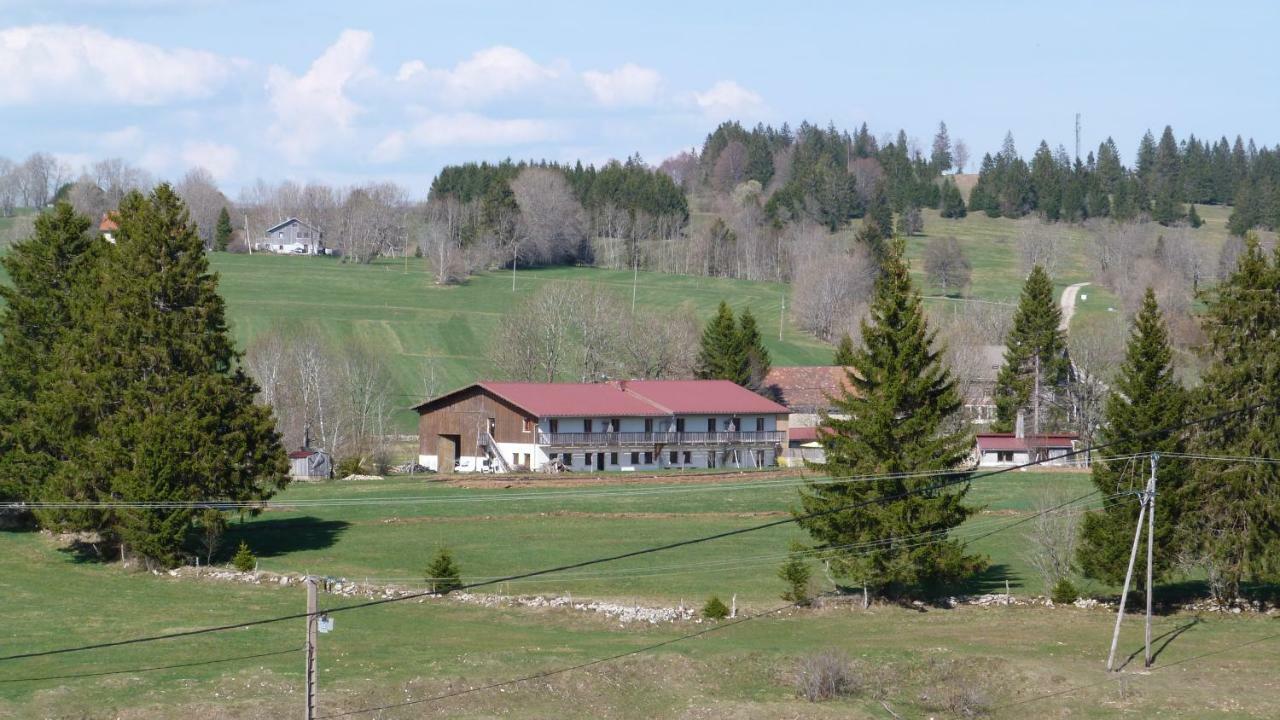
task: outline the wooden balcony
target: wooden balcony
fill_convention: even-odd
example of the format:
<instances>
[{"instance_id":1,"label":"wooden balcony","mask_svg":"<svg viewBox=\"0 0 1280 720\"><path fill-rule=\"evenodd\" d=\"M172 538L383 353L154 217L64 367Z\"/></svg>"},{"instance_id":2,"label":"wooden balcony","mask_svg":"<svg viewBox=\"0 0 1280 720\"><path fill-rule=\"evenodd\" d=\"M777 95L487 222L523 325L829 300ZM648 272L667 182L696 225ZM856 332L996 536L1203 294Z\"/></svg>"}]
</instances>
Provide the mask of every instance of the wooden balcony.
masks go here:
<instances>
[{"instance_id":1,"label":"wooden balcony","mask_svg":"<svg viewBox=\"0 0 1280 720\"><path fill-rule=\"evenodd\" d=\"M751 446L760 447L770 447L786 442L786 431L767 431L673 432L538 433L538 444L550 448L622 448L627 447L650 448L658 445L676 447Z\"/></svg>"}]
</instances>

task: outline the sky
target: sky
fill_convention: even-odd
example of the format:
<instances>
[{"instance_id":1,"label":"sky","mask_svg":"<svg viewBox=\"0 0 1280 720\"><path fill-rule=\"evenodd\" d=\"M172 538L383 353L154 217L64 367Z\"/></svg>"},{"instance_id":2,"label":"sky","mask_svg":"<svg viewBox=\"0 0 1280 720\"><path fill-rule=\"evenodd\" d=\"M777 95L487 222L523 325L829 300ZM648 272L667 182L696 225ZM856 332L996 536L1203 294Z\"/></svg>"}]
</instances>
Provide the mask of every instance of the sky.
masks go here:
<instances>
[{"instance_id":1,"label":"sky","mask_svg":"<svg viewBox=\"0 0 1280 720\"><path fill-rule=\"evenodd\" d=\"M903 129L926 149L940 121L979 158L1011 131L1026 156L1041 139L1073 148L1075 113L1082 115L1082 146L1087 150L1112 135L1129 162L1143 132L1171 124L1179 136L1254 138L1261 146L1280 143L1280 65L1275 53L1280 2L910 2L565 2L250 0L0 0L0 156L18 160L37 150L52 152L75 169L100 157L122 157L161 178L176 179L191 166L204 166L230 195L256 180L314 180L342 185L392 179L421 197L442 165L472 160L531 159L600 163L638 153L651 164L695 146L721 121L815 123L853 129L865 121L877 136Z\"/></svg>"}]
</instances>

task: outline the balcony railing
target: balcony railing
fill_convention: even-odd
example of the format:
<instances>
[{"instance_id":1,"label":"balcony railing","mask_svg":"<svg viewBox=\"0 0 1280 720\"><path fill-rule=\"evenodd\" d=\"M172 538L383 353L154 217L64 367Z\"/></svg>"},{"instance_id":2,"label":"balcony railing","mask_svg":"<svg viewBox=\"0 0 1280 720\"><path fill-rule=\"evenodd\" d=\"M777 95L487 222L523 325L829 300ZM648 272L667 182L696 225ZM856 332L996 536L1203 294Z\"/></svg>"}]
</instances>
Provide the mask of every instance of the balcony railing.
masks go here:
<instances>
[{"instance_id":1,"label":"balcony railing","mask_svg":"<svg viewBox=\"0 0 1280 720\"><path fill-rule=\"evenodd\" d=\"M538 432L538 441L540 445L555 447L639 447L659 445L679 445L698 446L740 444L772 445L786 441L786 431L766 431L676 432L663 432L544 433Z\"/></svg>"}]
</instances>

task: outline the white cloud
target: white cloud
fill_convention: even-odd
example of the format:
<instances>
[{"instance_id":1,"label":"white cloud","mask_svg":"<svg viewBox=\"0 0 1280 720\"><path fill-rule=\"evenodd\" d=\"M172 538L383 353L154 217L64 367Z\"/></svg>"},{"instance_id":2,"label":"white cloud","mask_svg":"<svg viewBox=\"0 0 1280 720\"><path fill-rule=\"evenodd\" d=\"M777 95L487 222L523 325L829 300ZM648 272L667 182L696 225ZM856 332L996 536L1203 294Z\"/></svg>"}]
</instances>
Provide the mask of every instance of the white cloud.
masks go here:
<instances>
[{"instance_id":1,"label":"white cloud","mask_svg":"<svg viewBox=\"0 0 1280 720\"><path fill-rule=\"evenodd\" d=\"M375 161L386 162L397 160L411 147L471 146L505 146L526 144L551 139L559 135L559 128L548 121L533 119L496 119L470 113L458 113L430 116L406 131L395 131L386 136L375 149L372 156Z\"/></svg>"},{"instance_id":2,"label":"white cloud","mask_svg":"<svg viewBox=\"0 0 1280 720\"><path fill-rule=\"evenodd\" d=\"M599 103L606 106L633 106L650 104L656 99L661 83L661 76L654 70L628 63L610 72L588 71L582 74L583 81Z\"/></svg>"},{"instance_id":3,"label":"white cloud","mask_svg":"<svg viewBox=\"0 0 1280 720\"><path fill-rule=\"evenodd\" d=\"M422 84L439 95L442 100L453 105L477 104L532 87L560 76L561 68L550 65L541 65L524 53L514 48L503 46L497 46L479 51L471 57L456 64L453 69L432 69L420 60L409 61L401 65L397 74L397 81Z\"/></svg>"},{"instance_id":4,"label":"white cloud","mask_svg":"<svg viewBox=\"0 0 1280 720\"><path fill-rule=\"evenodd\" d=\"M296 163L304 162L313 152L348 132L353 120L363 110L345 94L351 80L373 72L367 61L372 43L372 33L348 29L312 63L306 74L297 77L281 67L271 67L267 80L267 89L271 108L277 118L270 128L270 134L289 160Z\"/></svg>"},{"instance_id":5,"label":"white cloud","mask_svg":"<svg viewBox=\"0 0 1280 720\"><path fill-rule=\"evenodd\" d=\"M189 167L202 167L210 172L218 181L225 181L232 175L239 161L240 153L234 146L209 141L185 142L181 154L181 159Z\"/></svg>"},{"instance_id":6,"label":"white cloud","mask_svg":"<svg viewBox=\"0 0 1280 720\"><path fill-rule=\"evenodd\" d=\"M704 92L694 92L694 101L707 115L717 119L725 119L735 116L750 116L763 110L763 101L760 95L745 88L732 81L720 81Z\"/></svg>"},{"instance_id":7,"label":"white cloud","mask_svg":"<svg viewBox=\"0 0 1280 720\"><path fill-rule=\"evenodd\" d=\"M82 26L38 25L8 28L0 31L0 105L21 105L52 101L153 105L179 100L199 99L213 95L242 63L207 52L185 49L169 49L110 35L98 29Z\"/></svg>"}]
</instances>

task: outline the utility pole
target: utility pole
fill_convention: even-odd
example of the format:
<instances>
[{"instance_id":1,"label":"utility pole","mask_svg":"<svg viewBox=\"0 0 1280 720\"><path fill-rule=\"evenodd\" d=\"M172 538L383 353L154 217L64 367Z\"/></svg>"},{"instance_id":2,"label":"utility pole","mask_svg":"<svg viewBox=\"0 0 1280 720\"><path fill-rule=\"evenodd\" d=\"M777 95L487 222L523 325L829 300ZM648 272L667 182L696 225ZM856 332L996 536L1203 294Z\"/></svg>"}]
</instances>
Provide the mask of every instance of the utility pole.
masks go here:
<instances>
[{"instance_id":1,"label":"utility pole","mask_svg":"<svg viewBox=\"0 0 1280 720\"><path fill-rule=\"evenodd\" d=\"M783 333L785 325L785 308L786 294L785 289L782 292L780 313L779 336L779 342L783 341Z\"/></svg>"},{"instance_id":2,"label":"utility pole","mask_svg":"<svg viewBox=\"0 0 1280 720\"><path fill-rule=\"evenodd\" d=\"M1080 158L1081 128L1081 114L1076 112L1075 117L1075 158L1078 162Z\"/></svg>"},{"instance_id":3,"label":"utility pole","mask_svg":"<svg viewBox=\"0 0 1280 720\"><path fill-rule=\"evenodd\" d=\"M1137 493L1140 499L1140 512L1137 520L1131 552L1121 597L1109 655L1106 667L1108 672L1113 670L1119 634L1136 561L1137 553L1144 522L1147 518L1148 513L1153 511L1152 502L1154 497L1156 454L1152 453L1152 472L1145 491ZM1148 599L1148 641L1147 662L1150 663L1149 640L1150 602L1151 598L1150 579L1148 579L1147 599ZM1149 537L1148 568L1148 578L1151 576L1151 541ZM1149 520L1151 528L1154 520Z\"/></svg>"},{"instance_id":4,"label":"utility pole","mask_svg":"<svg viewBox=\"0 0 1280 720\"><path fill-rule=\"evenodd\" d=\"M244 237L246 245L248 248L249 255L253 254L252 246L253 244L249 235L247 213L243 213Z\"/></svg>"},{"instance_id":5,"label":"utility pole","mask_svg":"<svg viewBox=\"0 0 1280 720\"><path fill-rule=\"evenodd\" d=\"M305 707L304 720L315 720L317 686L316 657L317 631L317 584L315 578L308 576L305 581L307 594L306 636L304 649L305 657L305 682L304 697Z\"/></svg>"},{"instance_id":6,"label":"utility pole","mask_svg":"<svg viewBox=\"0 0 1280 720\"><path fill-rule=\"evenodd\" d=\"M1152 634L1153 582L1153 558L1155 503L1156 499L1156 471L1159 453L1153 452L1150 458L1151 471L1147 497L1148 512L1146 588L1145 650L1145 667L1150 668L1153 661L1151 647Z\"/></svg>"},{"instance_id":7,"label":"utility pole","mask_svg":"<svg viewBox=\"0 0 1280 720\"><path fill-rule=\"evenodd\" d=\"M633 248L633 291L631 307L631 311L634 316L636 302L636 297L638 281L638 248Z\"/></svg>"},{"instance_id":8,"label":"utility pole","mask_svg":"<svg viewBox=\"0 0 1280 720\"><path fill-rule=\"evenodd\" d=\"M513 243L513 252L512 275L512 293L516 292L516 270L518 247L518 243Z\"/></svg>"},{"instance_id":9,"label":"utility pole","mask_svg":"<svg viewBox=\"0 0 1280 720\"><path fill-rule=\"evenodd\" d=\"M1040 442L1040 431L1041 427L1040 420L1041 371L1041 358L1038 349L1035 358L1035 370L1033 404L1033 432L1032 437L1035 438L1034 443ZM1033 460L1038 460L1039 450L1036 449L1036 456L1031 458ZM1036 448L1037 446L1032 445L1028 447Z\"/></svg>"}]
</instances>

